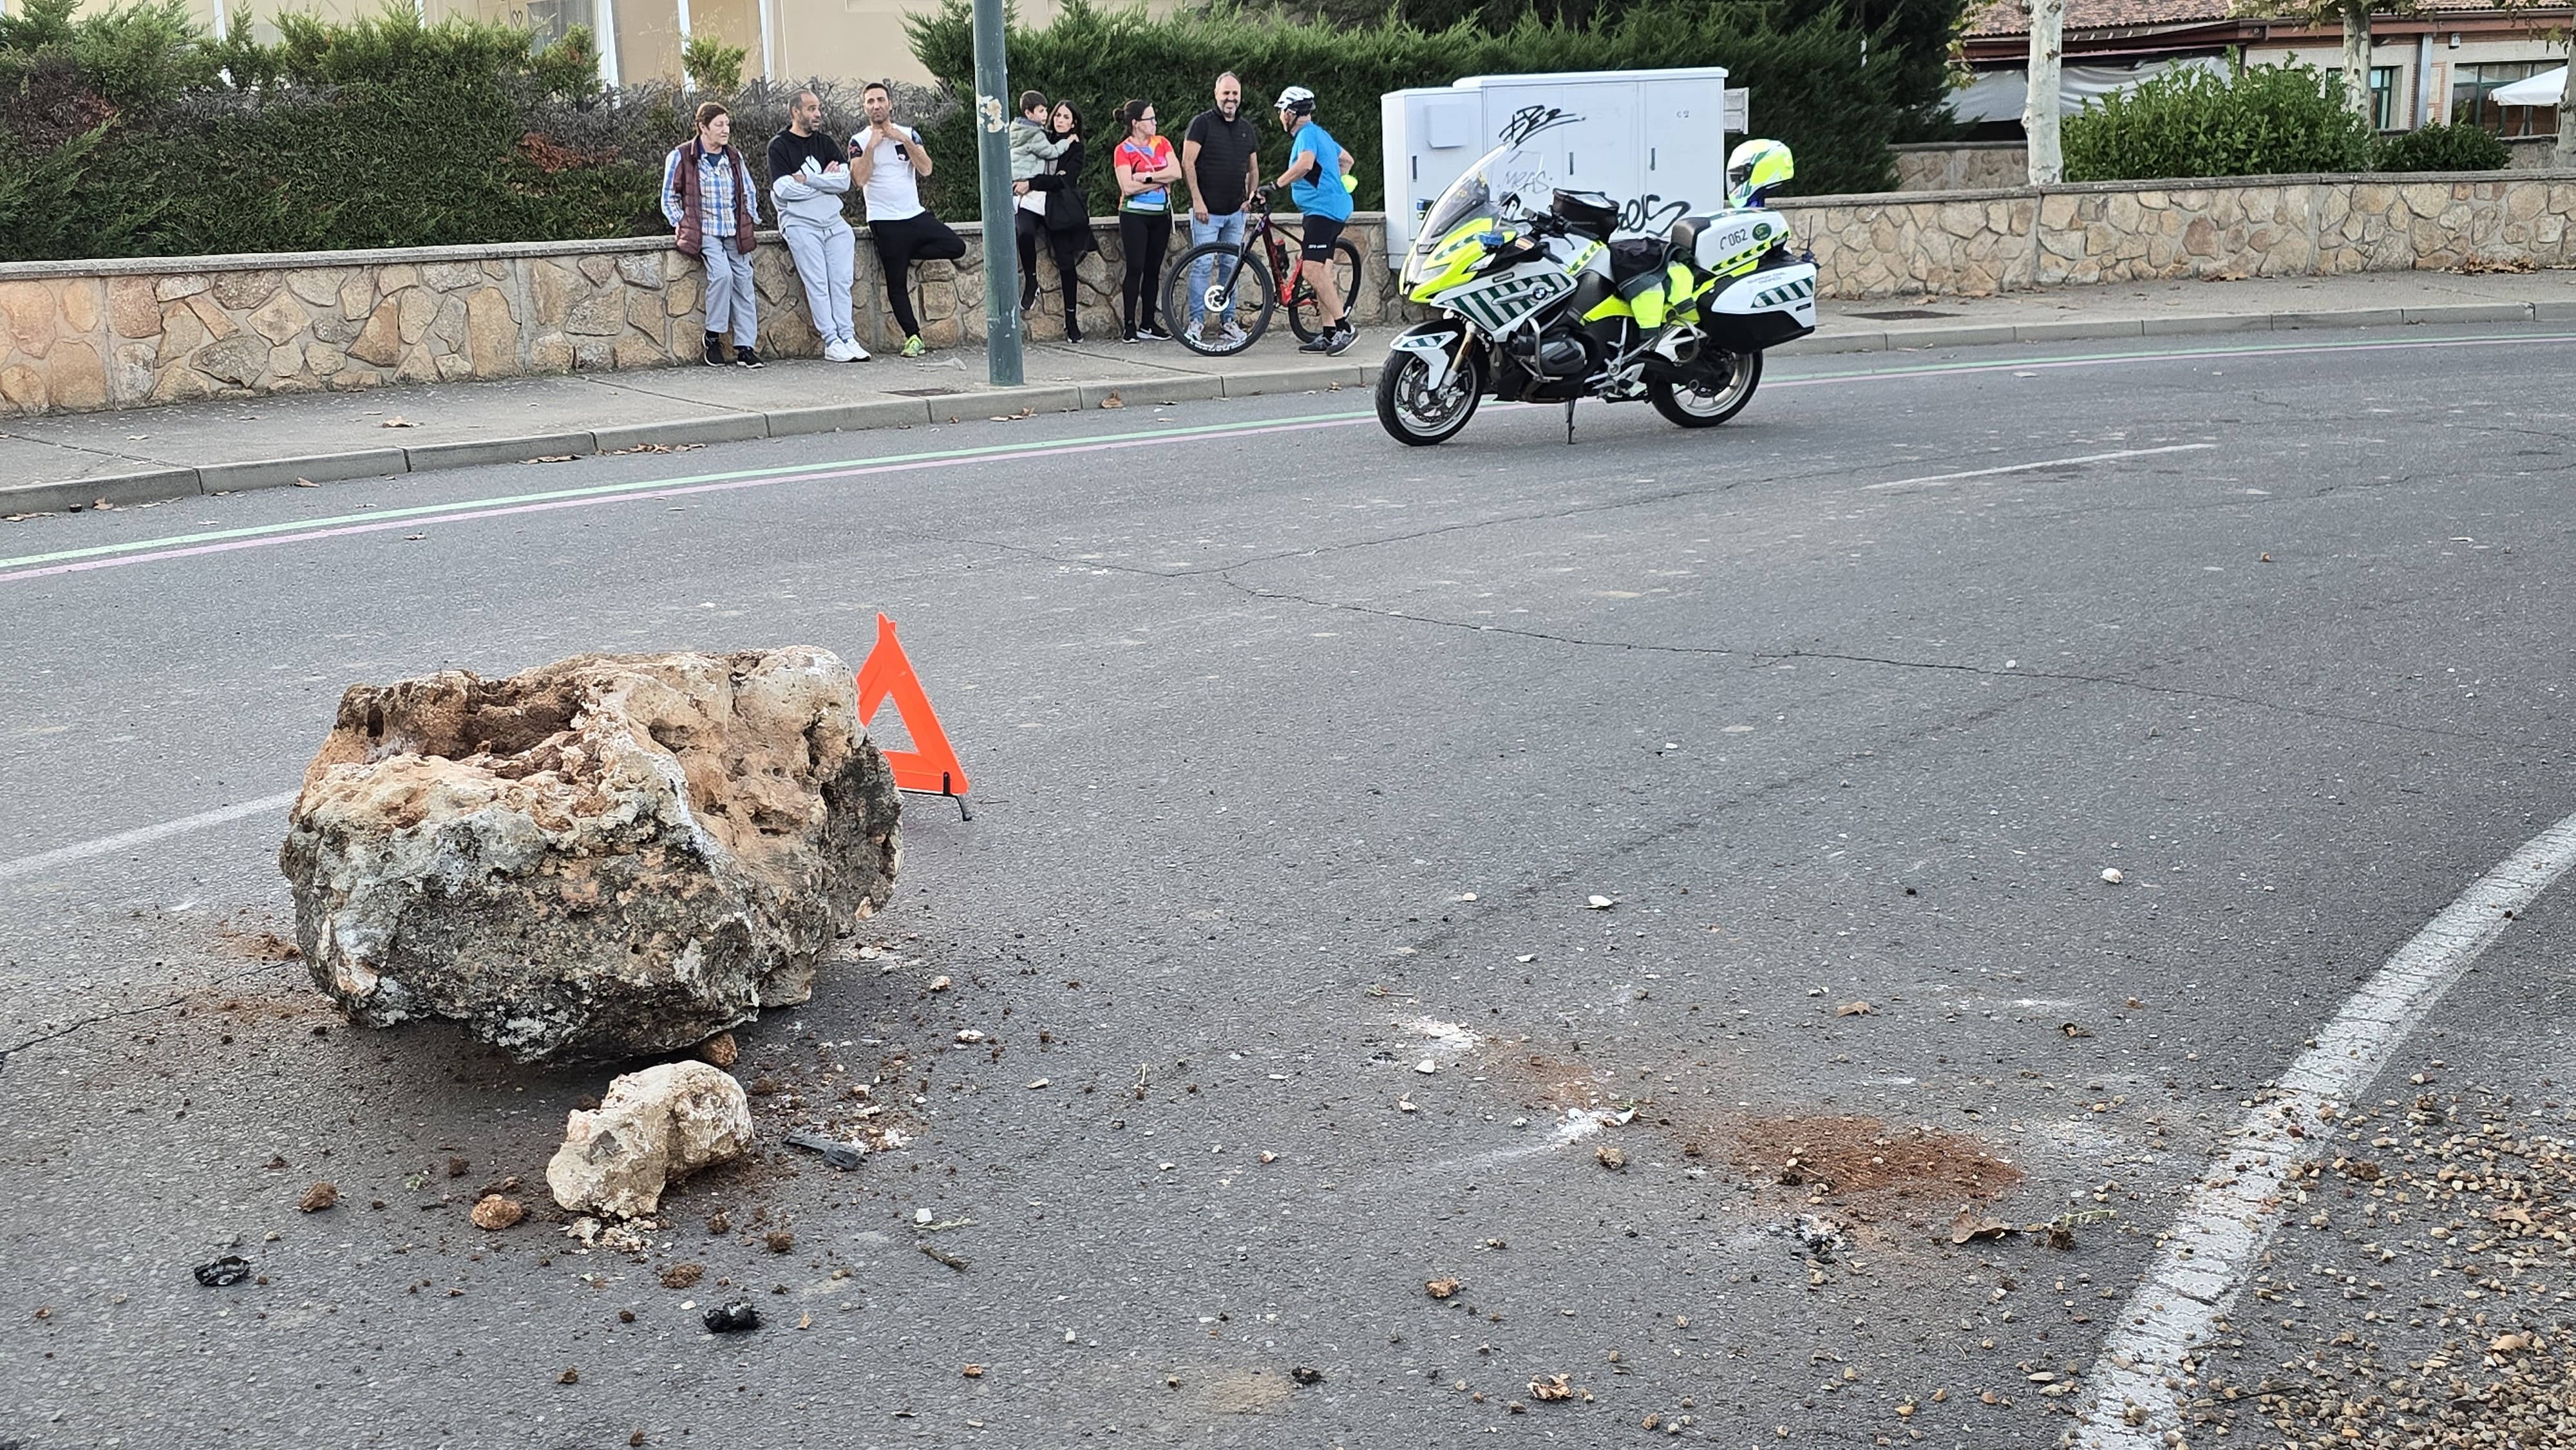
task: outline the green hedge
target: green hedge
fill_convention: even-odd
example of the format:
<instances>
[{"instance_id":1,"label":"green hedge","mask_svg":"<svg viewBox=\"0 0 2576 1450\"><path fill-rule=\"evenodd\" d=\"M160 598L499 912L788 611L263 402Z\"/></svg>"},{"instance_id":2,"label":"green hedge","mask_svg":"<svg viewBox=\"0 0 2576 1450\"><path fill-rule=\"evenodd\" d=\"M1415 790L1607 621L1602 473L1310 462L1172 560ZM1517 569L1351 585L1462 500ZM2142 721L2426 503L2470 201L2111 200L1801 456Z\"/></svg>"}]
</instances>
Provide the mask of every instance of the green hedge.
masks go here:
<instances>
[{"instance_id":1,"label":"green hedge","mask_svg":"<svg viewBox=\"0 0 2576 1450\"><path fill-rule=\"evenodd\" d=\"M525 29L453 20L424 25L407 4L345 25L295 13L279 18L275 43L255 42L246 12L224 43L201 32L173 0L72 15L72 0L30 0L0 20L0 139L15 163L0 169L0 259L34 259L307 250L601 238L663 232L657 197L664 154L692 133L686 114L702 96L663 83L603 89L586 31L535 51ZM725 94L756 176L795 87L755 83ZM833 134L855 131L862 120L854 88L817 82ZM944 115L945 98L904 86L916 114Z\"/></svg>"},{"instance_id":2,"label":"green hedge","mask_svg":"<svg viewBox=\"0 0 2576 1450\"><path fill-rule=\"evenodd\" d=\"M2389 172L2451 172L2502 169L2511 164L2510 150L2500 138L2480 126L2435 124L2382 139L2377 146L2372 168Z\"/></svg>"},{"instance_id":3,"label":"green hedge","mask_svg":"<svg viewBox=\"0 0 2576 1450\"><path fill-rule=\"evenodd\" d=\"M2366 122L2348 107L2341 81L2310 67L2294 64L2249 68L2234 77L2200 69L2169 69L2129 90L2094 101L2062 123L2064 175L2071 182L2361 171L2370 165L2372 134Z\"/></svg>"},{"instance_id":4,"label":"green hedge","mask_svg":"<svg viewBox=\"0 0 2576 1450\"><path fill-rule=\"evenodd\" d=\"M1528 15L1499 35L1464 24L1430 33L1393 18L1365 28L1227 13L1159 17L1070 0L1053 25L1038 30L1012 25L1007 34L1010 88L1073 98L1091 128L1087 185L1095 214L1114 209L1115 187L1106 158L1110 110L1131 97L1154 101L1174 137L1206 101L1214 76L1236 71L1263 136L1265 168L1284 166L1286 146L1266 105L1285 85L1304 84L1319 96L1318 119L1358 160L1360 207L1382 207L1380 94L1405 87L1444 86L1465 75L1723 65L1748 92L1755 133L1784 140L1797 156L1796 192L1811 193L1884 191L1894 180L1888 144L1900 121L1899 66L1861 63L1864 35L1837 10L1791 9L1757 0L1645 3L1600 26L1554 23ZM916 57L953 90L972 94L972 22L965 0L947 0L941 11L907 20ZM951 221L977 218L972 117L961 111L927 133L943 179L935 205Z\"/></svg>"}]
</instances>

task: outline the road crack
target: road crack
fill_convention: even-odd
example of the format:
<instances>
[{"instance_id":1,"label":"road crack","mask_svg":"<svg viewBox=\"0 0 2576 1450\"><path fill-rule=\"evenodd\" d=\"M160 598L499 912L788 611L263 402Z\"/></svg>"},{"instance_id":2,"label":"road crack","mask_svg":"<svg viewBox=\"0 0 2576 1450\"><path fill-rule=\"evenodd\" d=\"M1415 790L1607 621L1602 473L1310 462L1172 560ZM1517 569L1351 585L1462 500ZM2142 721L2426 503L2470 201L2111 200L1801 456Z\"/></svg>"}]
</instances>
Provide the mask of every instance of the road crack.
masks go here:
<instances>
[{"instance_id":1,"label":"road crack","mask_svg":"<svg viewBox=\"0 0 2576 1450\"><path fill-rule=\"evenodd\" d=\"M5 1075L10 1059L20 1052L69 1037L90 1027L121 1018L163 1011L182 1004L198 992L257 974L266 968L252 968L210 980L202 986L162 1002L101 1013L75 1021L57 1030L30 1038L0 1049L0 1075Z\"/></svg>"}]
</instances>

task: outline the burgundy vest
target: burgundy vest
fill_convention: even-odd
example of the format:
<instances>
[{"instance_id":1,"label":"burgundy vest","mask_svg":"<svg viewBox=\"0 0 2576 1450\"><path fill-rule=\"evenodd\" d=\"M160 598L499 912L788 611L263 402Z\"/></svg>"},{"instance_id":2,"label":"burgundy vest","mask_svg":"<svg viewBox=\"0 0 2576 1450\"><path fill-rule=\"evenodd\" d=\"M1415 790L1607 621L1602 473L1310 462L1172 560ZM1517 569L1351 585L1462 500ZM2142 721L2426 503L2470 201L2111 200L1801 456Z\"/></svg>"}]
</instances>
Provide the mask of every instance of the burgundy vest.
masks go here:
<instances>
[{"instance_id":1,"label":"burgundy vest","mask_svg":"<svg viewBox=\"0 0 2576 1450\"><path fill-rule=\"evenodd\" d=\"M679 147L678 182L685 210L677 231L677 246L685 255L700 256L703 248L702 193L697 161L704 153L701 142L694 140ZM735 201L735 250L747 254L754 250L756 222L750 207L751 180L741 154L728 143L719 154L733 165L737 178Z\"/></svg>"}]
</instances>

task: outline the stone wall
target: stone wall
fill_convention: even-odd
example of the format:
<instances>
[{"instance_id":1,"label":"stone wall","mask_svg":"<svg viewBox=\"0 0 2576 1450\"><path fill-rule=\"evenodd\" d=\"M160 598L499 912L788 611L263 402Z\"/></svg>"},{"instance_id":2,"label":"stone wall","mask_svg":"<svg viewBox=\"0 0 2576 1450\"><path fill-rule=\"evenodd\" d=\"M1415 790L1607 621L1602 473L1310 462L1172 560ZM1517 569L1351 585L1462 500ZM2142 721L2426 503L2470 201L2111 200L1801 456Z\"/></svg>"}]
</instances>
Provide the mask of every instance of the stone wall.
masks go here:
<instances>
[{"instance_id":1,"label":"stone wall","mask_svg":"<svg viewBox=\"0 0 2576 1450\"><path fill-rule=\"evenodd\" d=\"M2526 261L2547 267L2576 263L2576 171L2425 175L2291 176L2163 183L2121 183L1785 200L1777 204L1818 258L1821 291L1840 299L1931 293L1975 295L2033 287L2186 278L2297 276L2458 266L2474 262Z\"/></svg>"},{"instance_id":2,"label":"stone wall","mask_svg":"<svg viewBox=\"0 0 2576 1450\"><path fill-rule=\"evenodd\" d=\"M700 267L656 238L617 241L275 256L0 264L0 416L446 380L662 366L693 358L702 338ZM2452 267L2476 261L2576 264L2576 171L2517 171L2435 176L2299 176L1785 199L1779 206L1816 253L1828 297L1983 293L2054 285L2236 276L2285 276ZM982 340L984 321L980 235L969 225L964 259L916 267L915 292L926 339L938 347ZM763 350L791 358L820 352L785 248L767 240L755 254ZM1094 339L1117 335L1122 254L1116 227L1103 219L1078 273L1082 327ZM1348 231L1364 255L1355 315L1373 326L1400 312L1378 217L1363 214ZM857 332L872 349L896 346L874 252L862 232L855 299ZM1034 339L1060 338L1062 308L1051 256L1038 264L1046 291L1029 319Z\"/></svg>"},{"instance_id":3,"label":"stone wall","mask_svg":"<svg viewBox=\"0 0 2576 1450\"><path fill-rule=\"evenodd\" d=\"M144 406L197 399L367 388L387 384L663 366L694 359L702 338L702 268L658 238L597 242L255 256L0 264L0 416ZM915 305L926 339L936 347L981 340L985 323L980 228L965 225L966 257L914 266ZM764 352L790 357L820 355L789 253L767 234L753 255ZM1118 336L1123 259L1115 220L1094 223L1100 249L1077 268L1081 324L1092 339ZM874 250L861 231L854 302L858 335L871 348L898 347ZM1375 218L1362 218L1349 231L1368 259L1354 310L1364 323L1381 320L1393 298ZM1061 338L1063 306L1052 256L1042 256L1043 298L1028 320L1033 338Z\"/></svg>"},{"instance_id":4,"label":"stone wall","mask_svg":"<svg viewBox=\"0 0 2576 1450\"><path fill-rule=\"evenodd\" d=\"M2027 144L2019 140L2007 141L1905 144L1892 147L1898 176L1898 192L1948 191L2019 187L2028 183Z\"/></svg>"}]
</instances>

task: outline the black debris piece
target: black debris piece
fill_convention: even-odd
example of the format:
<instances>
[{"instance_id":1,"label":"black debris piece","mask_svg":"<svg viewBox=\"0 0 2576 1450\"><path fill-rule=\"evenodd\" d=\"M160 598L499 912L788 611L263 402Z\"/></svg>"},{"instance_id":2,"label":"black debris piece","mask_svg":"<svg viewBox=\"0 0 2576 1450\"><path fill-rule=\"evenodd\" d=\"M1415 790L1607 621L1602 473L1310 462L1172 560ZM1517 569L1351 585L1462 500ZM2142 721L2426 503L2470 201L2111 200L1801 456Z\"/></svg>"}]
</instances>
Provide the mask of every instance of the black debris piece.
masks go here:
<instances>
[{"instance_id":1,"label":"black debris piece","mask_svg":"<svg viewBox=\"0 0 2576 1450\"><path fill-rule=\"evenodd\" d=\"M200 1284L209 1287L226 1287L250 1278L252 1271L250 1265L240 1256L227 1254L207 1263L196 1266L192 1273Z\"/></svg>"},{"instance_id":2,"label":"black debris piece","mask_svg":"<svg viewBox=\"0 0 2576 1450\"><path fill-rule=\"evenodd\" d=\"M853 1142L837 1142L812 1133L799 1131L786 1134L781 1139L786 1145L820 1154L829 1168L846 1171L858 1168L868 1149L864 1144Z\"/></svg>"},{"instance_id":3,"label":"black debris piece","mask_svg":"<svg viewBox=\"0 0 2576 1450\"><path fill-rule=\"evenodd\" d=\"M762 1322L755 1306L747 1300L734 1300L705 1311L703 1321L708 1331L721 1334L756 1330Z\"/></svg>"},{"instance_id":4,"label":"black debris piece","mask_svg":"<svg viewBox=\"0 0 2576 1450\"><path fill-rule=\"evenodd\" d=\"M1324 1372L1314 1367L1299 1366L1290 1370L1290 1377L1297 1383L1303 1385L1313 1385L1322 1383L1326 1379Z\"/></svg>"}]
</instances>

